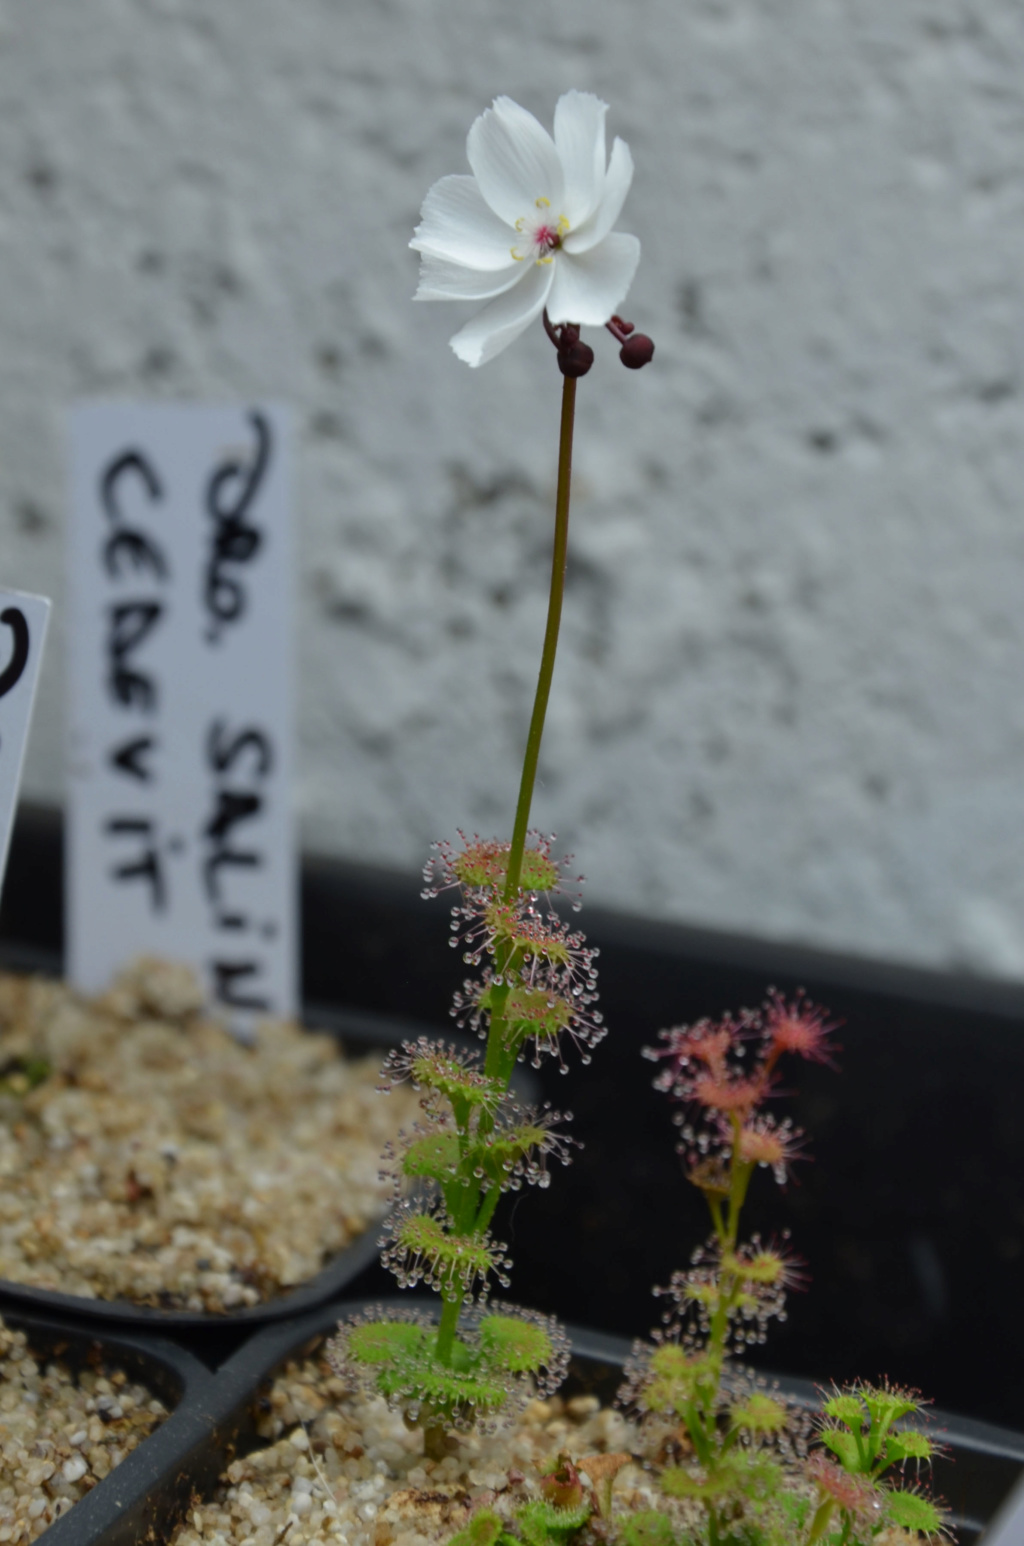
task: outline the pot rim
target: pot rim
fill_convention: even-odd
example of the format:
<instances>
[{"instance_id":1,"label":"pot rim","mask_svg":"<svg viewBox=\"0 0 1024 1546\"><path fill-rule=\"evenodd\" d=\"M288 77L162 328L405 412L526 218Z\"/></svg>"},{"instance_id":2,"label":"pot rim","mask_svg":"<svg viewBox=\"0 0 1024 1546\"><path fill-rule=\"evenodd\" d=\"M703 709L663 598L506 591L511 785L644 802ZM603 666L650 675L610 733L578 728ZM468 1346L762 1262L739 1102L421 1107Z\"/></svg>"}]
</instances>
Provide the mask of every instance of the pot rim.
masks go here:
<instances>
[{"instance_id":1,"label":"pot rim","mask_svg":"<svg viewBox=\"0 0 1024 1546\"><path fill-rule=\"evenodd\" d=\"M197 1431L197 1416L203 1409L213 1375L191 1352L168 1339L93 1325L62 1317L44 1315L18 1306L2 1307L5 1325L25 1332L34 1351L75 1366L87 1364L96 1351L147 1386L169 1406L169 1414L149 1438L141 1441L122 1462L43 1532L47 1546L92 1546L101 1542L125 1546L143 1536L110 1533L121 1520L143 1519L154 1480L153 1443L169 1433L171 1445L184 1454L187 1449L187 1436Z\"/></svg>"}]
</instances>

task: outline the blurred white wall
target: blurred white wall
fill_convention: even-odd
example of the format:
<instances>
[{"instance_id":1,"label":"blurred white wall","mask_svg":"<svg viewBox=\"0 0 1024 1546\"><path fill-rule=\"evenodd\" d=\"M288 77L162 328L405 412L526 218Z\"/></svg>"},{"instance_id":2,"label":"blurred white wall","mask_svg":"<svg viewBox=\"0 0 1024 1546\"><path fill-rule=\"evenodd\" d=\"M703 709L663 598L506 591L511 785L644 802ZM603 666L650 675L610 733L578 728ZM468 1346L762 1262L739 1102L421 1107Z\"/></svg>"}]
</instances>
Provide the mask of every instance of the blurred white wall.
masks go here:
<instances>
[{"instance_id":1,"label":"blurred white wall","mask_svg":"<svg viewBox=\"0 0 1024 1546\"><path fill-rule=\"evenodd\" d=\"M54 595L58 610L26 775L27 794L56 801L62 792L64 409L77 396L279 398L294 404L299 437L299 807L307 845L414 870L437 834L508 831L544 616L560 382L539 327L495 363L472 373L446 347L465 310L410 304L417 264L407 245L427 186L465 167L464 140L473 116L504 91L549 121L556 96L573 85L602 95L638 169L621 226L641 236L645 255L625 312L657 340L656 362L637 376L621 369L610 337L593 338L599 365L580 386L571 585L534 818L575 850L592 902L911 961L1024 975L1024 11L1012 0L227 0L5 0L0 18L0 578Z\"/></svg>"}]
</instances>

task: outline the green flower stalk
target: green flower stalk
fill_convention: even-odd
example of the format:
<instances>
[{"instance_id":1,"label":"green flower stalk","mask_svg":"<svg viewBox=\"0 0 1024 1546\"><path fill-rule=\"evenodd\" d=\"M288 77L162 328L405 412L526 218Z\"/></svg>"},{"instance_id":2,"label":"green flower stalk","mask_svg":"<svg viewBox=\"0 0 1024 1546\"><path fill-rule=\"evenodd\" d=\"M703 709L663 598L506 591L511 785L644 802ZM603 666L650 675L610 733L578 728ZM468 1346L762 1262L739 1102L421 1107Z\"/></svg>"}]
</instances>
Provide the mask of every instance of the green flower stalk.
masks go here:
<instances>
[{"instance_id":1,"label":"green flower stalk","mask_svg":"<svg viewBox=\"0 0 1024 1546\"><path fill-rule=\"evenodd\" d=\"M509 1088L517 1061L553 1055L565 1069L565 1048L571 1043L585 1062L605 1031L596 1008L596 952L556 914L553 898L568 887L568 861L554 858L551 839L530 830L530 811L557 652L567 561L576 382L593 366L594 352L580 337L581 324L607 325L628 368L637 369L651 359L654 344L616 314L640 258L637 238L612 231L633 174L628 149L620 139L606 158L603 102L572 91L558 101L553 140L532 116L503 97L473 124L466 147L474 176L444 178L429 191L412 246L421 254L420 299L489 300L489 304L451 340L456 354L473 366L485 363L541 315L562 378L557 489L549 602L539 672L510 841L470 838L436 845L425 872L427 898L454 890L452 943L477 972L455 992L453 1016L486 1043L482 1057L428 1038L406 1043L384 1063L383 1089L406 1079L421 1093L421 1119L385 1155L396 1191L381 1257L404 1289L423 1283L441 1295L440 1315L374 1313L341 1327L328 1352L337 1370L383 1395L423 1429L427 1455L443 1454L450 1430L504 1420L533 1393L549 1394L565 1377L567 1339L552 1318L488 1300L493 1279L506 1288L511 1260L492 1227L502 1195L525 1184L547 1187L552 1162L569 1163L573 1142L563 1130L571 1115L523 1107Z\"/></svg>"}]
</instances>

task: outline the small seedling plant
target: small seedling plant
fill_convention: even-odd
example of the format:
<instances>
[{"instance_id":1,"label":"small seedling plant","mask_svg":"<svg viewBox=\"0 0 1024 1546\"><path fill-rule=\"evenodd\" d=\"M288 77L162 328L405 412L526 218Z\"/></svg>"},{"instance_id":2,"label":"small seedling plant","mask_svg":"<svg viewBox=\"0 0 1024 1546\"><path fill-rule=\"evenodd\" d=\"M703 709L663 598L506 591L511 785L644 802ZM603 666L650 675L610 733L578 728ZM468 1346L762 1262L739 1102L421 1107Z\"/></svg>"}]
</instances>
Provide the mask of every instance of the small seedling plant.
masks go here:
<instances>
[{"instance_id":1,"label":"small seedling plant","mask_svg":"<svg viewBox=\"0 0 1024 1546\"><path fill-rule=\"evenodd\" d=\"M520 1058L564 1057L572 1046L585 1062L605 1032L596 1006L596 953L555 911L553 898L574 888L549 839L530 829L530 811L556 654L567 563L572 449L577 383L594 364L594 351L581 337L582 326L605 326L617 341L622 364L635 371L650 361L655 346L617 314L640 260L637 238L613 230L633 174L628 147L619 139L606 155L605 104L587 93L569 92L557 102L552 137L533 116L504 96L474 122L466 144L472 175L442 178L428 193L412 245L421 258L419 300L489 300L451 341L456 355L474 368L493 358L534 321L544 326L562 382L555 522L548 613L511 839L468 837L437 845L425 872L427 896L454 892L452 942L477 973L457 989L453 1012L458 1023L486 1043L481 1057L428 1038L404 1044L385 1064L383 1086L407 1079L422 1094L422 1116L386 1157L397 1192L382 1256L403 1289L423 1282L440 1295L440 1316L372 1313L341 1328L329 1351L335 1367L374 1389L423 1427L427 1455L443 1454L449 1431L506 1417L532 1393L547 1394L562 1381L567 1363L567 1340L551 1317L489 1301L491 1283L508 1286L508 1250L493 1231L502 1194L525 1184L548 1186L552 1164L570 1161L569 1114L525 1108L511 1094L512 1074Z\"/></svg>"},{"instance_id":2,"label":"small seedling plant","mask_svg":"<svg viewBox=\"0 0 1024 1546\"><path fill-rule=\"evenodd\" d=\"M800 995L790 1002L774 991L759 1010L663 1031L660 1046L645 1053L662 1064L654 1084L678 1103L679 1148L689 1180L706 1199L713 1232L665 1288L655 1290L669 1305L650 1343L636 1343L618 1399L647 1429L642 1453L661 1457L649 1466L664 1497L664 1507L613 1510L612 1481L630 1454L587 1456L577 1463L565 1454L541 1485L541 1493L504 1518L494 1507L479 1510L451 1546L776 1546L866 1546L885 1533L887 1544L946 1535L945 1513L917 1484L918 1473L939 1450L934 1438L914 1423L923 1408L918 1394L884 1382L823 1391L821 1410L813 1416L785 1398L740 1361L764 1340L771 1319L784 1319L787 1291L802 1282L801 1267L784 1242L741 1237L741 1214L756 1171L766 1169L780 1186L803 1153L803 1134L769 1108L783 1059L794 1056L833 1065L832 1029L823 1012Z\"/></svg>"},{"instance_id":3,"label":"small seedling plant","mask_svg":"<svg viewBox=\"0 0 1024 1546\"><path fill-rule=\"evenodd\" d=\"M769 1321L784 1318L787 1291L801 1282L800 1265L781 1242L741 1238L741 1214L755 1170L767 1169L781 1186L802 1150L803 1137L788 1118L779 1119L766 1105L776 1092L779 1064L791 1055L833 1065L832 1029L820 1009L799 996L790 1003L774 991L761 1009L668 1030L646 1055L663 1063L654 1085L679 1103L680 1150L688 1179L706 1199L712 1223L711 1237L659 1293L670 1303L651 1345L637 1344L619 1399L649 1421L676 1424L687 1457L662 1469L659 1485L667 1496L700 1504L708 1546L863 1546L892 1526L929 1536L944 1532L944 1512L915 1486L903 1486L908 1461L916 1470L936 1453L935 1441L925 1432L905 1424L922 1410L918 1394L883 1383L830 1391L814 1424L737 1362L749 1349L764 1342ZM657 1528L652 1515L646 1528L673 1531L667 1514Z\"/></svg>"}]
</instances>

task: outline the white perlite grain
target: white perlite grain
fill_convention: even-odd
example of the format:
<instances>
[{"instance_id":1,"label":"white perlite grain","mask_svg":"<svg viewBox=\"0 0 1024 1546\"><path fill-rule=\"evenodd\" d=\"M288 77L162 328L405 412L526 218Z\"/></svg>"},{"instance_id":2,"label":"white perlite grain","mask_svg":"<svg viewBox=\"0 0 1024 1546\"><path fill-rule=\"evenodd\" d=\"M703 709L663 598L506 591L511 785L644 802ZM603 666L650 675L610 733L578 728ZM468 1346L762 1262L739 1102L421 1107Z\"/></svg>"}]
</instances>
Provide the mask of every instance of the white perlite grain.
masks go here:
<instances>
[{"instance_id":1,"label":"white perlite grain","mask_svg":"<svg viewBox=\"0 0 1024 1546\"><path fill-rule=\"evenodd\" d=\"M119 1370L89 1368L73 1375L59 1360L40 1362L31 1352L25 1333L9 1330L0 1320L0 1544L31 1542L124 1459L167 1415L162 1402Z\"/></svg>"},{"instance_id":2,"label":"white perlite grain","mask_svg":"<svg viewBox=\"0 0 1024 1546\"><path fill-rule=\"evenodd\" d=\"M0 974L0 1069L10 1070L43 1058L52 1074L28 1093L19 1072L0 1080L0 1278L94 1298L124 1298L145 1305L219 1311L257 1303L317 1274L327 1259L365 1230L386 1206L387 1188L379 1178L381 1148L416 1111L416 1097L404 1087L383 1098L375 1090L380 1059L344 1060L333 1037L283 1023L264 1023L252 1047L243 1046L201 1012L196 982L185 969L154 961L136 963L103 997L87 1001L59 982Z\"/></svg>"}]
</instances>

